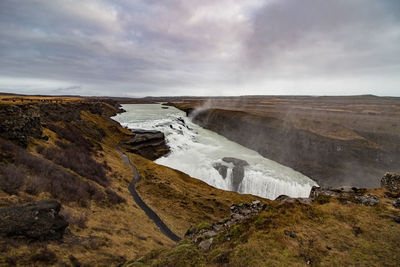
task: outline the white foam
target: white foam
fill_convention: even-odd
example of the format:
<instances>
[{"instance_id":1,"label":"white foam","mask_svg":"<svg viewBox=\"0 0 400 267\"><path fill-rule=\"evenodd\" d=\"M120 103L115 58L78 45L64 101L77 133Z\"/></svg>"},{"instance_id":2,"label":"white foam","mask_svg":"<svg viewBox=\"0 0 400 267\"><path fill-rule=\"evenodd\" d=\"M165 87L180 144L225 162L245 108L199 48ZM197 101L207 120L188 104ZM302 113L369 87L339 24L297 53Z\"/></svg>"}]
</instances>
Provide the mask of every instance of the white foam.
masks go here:
<instances>
[{"instance_id":1,"label":"white foam","mask_svg":"<svg viewBox=\"0 0 400 267\"><path fill-rule=\"evenodd\" d=\"M137 129L158 130L164 132L167 142L172 152L164 157L157 159L156 163L176 169L186 173L195 178L202 180L212 186L226 190L232 190L233 186L231 181L232 165L228 165L227 179L223 179L213 165L224 157L234 157L247 161L250 165L245 167L245 175L239 187L238 192L251 194L271 199L275 199L278 195L287 195L293 197L308 197L310 190L316 183L304 175L287 167L263 157L258 153L229 140L211 131L204 129L190 121L183 112L175 108L162 109L160 104L127 104L122 107L127 111L112 118L131 129ZM180 122L177 118L183 118L185 123Z\"/></svg>"}]
</instances>

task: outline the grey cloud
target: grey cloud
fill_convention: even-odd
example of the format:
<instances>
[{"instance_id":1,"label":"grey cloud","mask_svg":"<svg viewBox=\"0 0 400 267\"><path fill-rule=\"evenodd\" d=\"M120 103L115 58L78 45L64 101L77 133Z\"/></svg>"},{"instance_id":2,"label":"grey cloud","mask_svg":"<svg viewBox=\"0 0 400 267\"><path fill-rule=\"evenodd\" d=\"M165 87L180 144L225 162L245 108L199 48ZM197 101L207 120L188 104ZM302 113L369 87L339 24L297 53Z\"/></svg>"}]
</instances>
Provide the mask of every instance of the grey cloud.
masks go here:
<instances>
[{"instance_id":1,"label":"grey cloud","mask_svg":"<svg viewBox=\"0 0 400 267\"><path fill-rule=\"evenodd\" d=\"M271 71L271 75L283 73L288 66L291 71L295 67L302 74L314 74L323 75L328 72L347 72L353 70L357 71L361 68L366 69L381 66L396 66L400 60L394 56L400 52L399 1L394 0L390 1L357 0L349 1L342 0L332 1L314 0L306 1L282 0L266 6L258 11L254 19L254 32L246 42L246 49L244 53L246 63L252 68L264 67L263 70Z\"/></svg>"},{"instance_id":2,"label":"grey cloud","mask_svg":"<svg viewBox=\"0 0 400 267\"><path fill-rule=\"evenodd\" d=\"M76 93L100 95L153 95L244 94L278 92L282 82L277 80L286 79L285 83L305 88L314 81L303 82L305 78L314 76L328 84L333 74L335 80L349 81L349 73L355 76L349 88L358 94L360 85L369 82L363 77L380 77L372 81L386 89L375 94L386 94L400 83L395 77L400 61L394 54L400 54L399 1L345 0L331 1L315 0L305 1L283 0L223 0L219 1L169 0L162 1L148 0L90 0L84 1L62 0L30 0L24 1L2 0L0 4L0 91L51 93ZM306 94L328 94L336 91L308 91L304 89ZM265 90L272 85L277 86L272 90ZM335 84L331 83L329 87L334 88ZM34 85L28 86L31 81Z\"/></svg>"}]
</instances>

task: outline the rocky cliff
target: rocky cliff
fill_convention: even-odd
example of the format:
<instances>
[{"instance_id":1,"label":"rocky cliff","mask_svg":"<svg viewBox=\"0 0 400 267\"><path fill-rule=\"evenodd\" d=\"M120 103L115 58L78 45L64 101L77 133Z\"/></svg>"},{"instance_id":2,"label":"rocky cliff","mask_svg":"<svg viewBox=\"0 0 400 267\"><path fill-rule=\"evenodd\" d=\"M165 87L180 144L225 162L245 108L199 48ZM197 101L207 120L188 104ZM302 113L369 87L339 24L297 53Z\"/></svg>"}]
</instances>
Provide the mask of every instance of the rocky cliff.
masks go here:
<instances>
[{"instance_id":1,"label":"rocky cliff","mask_svg":"<svg viewBox=\"0 0 400 267\"><path fill-rule=\"evenodd\" d=\"M193 121L203 127L211 130L258 152L262 155L301 172L313 179L319 184L325 186L333 186L348 185L374 188L380 185L378 177L387 171L391 170L395 171L399 168L396 163L400 160L400 153L388 151L370 141L365 138L336 138L324 135L299 127L292 123L276 117L268 116L262 116L242 111L215 109L208 109L193 113L189 111L193 116Z\"/></svg>"},{"instance_id":2,"label":"rocky cliff","mask_svg":"<svg viewBox=\"0 0 400 267\"><path fill-rule=\"evenodd\" d=\"M124 147L130 152L140 155L148 159L154 160L169 153L169 147L166 145L164 133L159 131L141 130L133 130L134 137L128 141L124 143Z\"/></svg>"}]
</instances>

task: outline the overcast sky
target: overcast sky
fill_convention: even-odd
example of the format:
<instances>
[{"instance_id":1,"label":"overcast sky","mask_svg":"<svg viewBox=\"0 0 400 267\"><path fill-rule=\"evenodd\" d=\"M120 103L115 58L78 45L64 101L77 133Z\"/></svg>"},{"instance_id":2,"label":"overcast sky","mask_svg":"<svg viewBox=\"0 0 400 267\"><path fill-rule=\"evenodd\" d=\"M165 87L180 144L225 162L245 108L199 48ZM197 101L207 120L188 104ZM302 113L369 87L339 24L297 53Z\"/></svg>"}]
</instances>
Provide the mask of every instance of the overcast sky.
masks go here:
<instances>
[{"instance_id":1,"label":"overcast sky","mask_svg":"<svg viewBox=\"0 0 400 267\"><path fill-rule=\"evenodd\" d=\"M204 95L294 94L326 95L370 94L400 96L400 0L189 0L0 0L0 91L16 93L56 94L109 95L119 96Z\"/></svg>"}]
</instances>

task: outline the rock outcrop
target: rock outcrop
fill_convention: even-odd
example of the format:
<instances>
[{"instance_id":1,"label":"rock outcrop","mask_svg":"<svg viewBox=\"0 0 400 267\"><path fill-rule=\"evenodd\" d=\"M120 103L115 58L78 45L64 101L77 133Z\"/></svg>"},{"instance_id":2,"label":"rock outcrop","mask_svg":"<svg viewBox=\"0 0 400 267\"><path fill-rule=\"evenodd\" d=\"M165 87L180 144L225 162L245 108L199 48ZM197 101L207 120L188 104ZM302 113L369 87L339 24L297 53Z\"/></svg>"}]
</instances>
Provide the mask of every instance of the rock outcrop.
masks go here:
<instances>
[{"instance_id":1,"label":"rock outcrop","mask_svg":"<svg viewBox=\"0 0 400 267\"><path fill-rule=\"evenodd\" d=\"M25 239L42 241L49 240L58 240L62 239L65 230L68 224L59 214L61 204L54 200L44 200L36 203L31 203L23 205L9 207L0 209L0 234L2 237L17 238L25 238Z\"/></svg>"},{"instance_id":2,"label":"rock outcrop","mask_svg":"<svg viewBox=\"0 0 400 267\"><path fill-rule=\"evenodd\" d=\"M359 204L367 206L374 206L379 204L380 202L379 198L375 195L371 194L366 194L365 196L366 189L359 188L353 187L331 188L323 188L314 186L311 190L310 194L310 198L314 201L316 201L324 203L324 201L329 201L323 197L333 197L342 199L342 201L348 201Z\"/></svg>"},{"instance_id":3,"label":"rock outcrop","mask_svg":"<svg viewBox=\"0 0 400 267\"><path fill-rule=\"evenodd\" d=\"M135 134L133 138L124 144L125 148L130 152L140 155L150 160L154 160L168 153L169 153L169 147L166 145L164 133L159 131L141 130L133 130L134 134Z\"/></svg>"},{"instance_id":4,"label":"rock outcrop","mask_svg":"<svg viewBox=\"0 0 400 267\"><path fill-rule=\"evenodd\" d=\"M239 159L231 157L225 157L221 160L225 163L218 162L213 164L214 169L216 169L224 180L225 179L227 178L227 173L229 166L227 166L227 164L231 164L233 165L231 177L228 178L232 179L233 192L234 191L238 191L240 185L244 177L244 173L245 173L244 167L249 165L246 161Z\"/></svg>"},{"instance_id":5,"label":"rock outcrop","mask_svg":"<svg viewBox=\"0 0 400 267\"><path fill-rule=\"evenodd\" d=\"M366 206L374 206L379 204L380 202L379 198L375 195L371 194L368 194L364 196L355 196L355 200L359 203Z\"/></svg>"},{"instance_id":6,"label":"rock outcrop","mask_svg":"<svg viewBox=\"0 0 400 267\"><path fill-rule=\"evenodd\" d=\"M245 161L240 159L229 157L224 157L222 160L225 162L234 164L234 166L232 170L232 181L233 189L234 191L238 191L238 189L244 177L244 171L245 173L244 167L250 165Z\"/></svg>"},{"instance_id":7,"label":"rock outcrop","mask_svg":"<svg viewBox=\"0 0 400 267\"><path fill-rule=\"evenodd\" d=\"M313 186L310 192L310 193L309 197L315 199L319 197L320 195L332 197L349 197L362 196L366 191L366 189L354 187L348 187L332 188L328 188Z\"/></svg>"},{"instance_id":8,"label":"rock outcrop","mask_svg":"<svg viewBox=\"0 0 400 267\"><path fill-rule=\"evenodd\" d=\"M216 169L223 179L226 179L227 175L228 166L227 168L227 166L220 163L214 163L213 165L214 169Z\"/></svg>"},{"instance_id":9,"label":"rock outcrop","mask_svg":"<svg viewBox=\"0 0 400 267\"><path fill-rule=\"evenodd\" d=\"M199 248L203 250L208 250L212 244L213 238L221 232L225 231L234 225L238 224L251 217L257 214L266 207L262 205L259 200L255 200L250 204L248 203L234 204L230 207L231 213L230 218L213 224L211 226L202 228L203 229L197 229L193 227L189 228L186 233L184 238L188 238L194 242L199 244Z\"/></svg>"},{"instance_id":10,"label":"rock outcrop","mask_svg":"<svg viewBox=\"0 0 400 267\"><path fill-rule=\"evenodd\" d=\"M381 186L391 192L393 192L400 193L400 176L399 174L391 173L387 173L382 177L381 182Z\"/></svg>"},{"instance_id":11,"label":"rock outcrop","mask_svg":"<svg viewBox=\"0 0 400 267\"><path fill-rule=\"evenodd\" d=\"M40 115L37 111L31 108L22 108L18 106L8 105L0 105L0 136L7 140L11 141L23 147L27 146L29 137L41 138L42 134L41 122Z\"/></svg>"},{"instance_id":12,"label":"rock outcrop","mask_svg":"<svg viewBox=\"0 0 400 267\"><path fill-rule=\"evenodd\" d=\"M284 203L297 203L309 205L310 204L314 201L313 200L312 198L292 198L286 195L280 195L274 200L283 204Z\"/></svg>"}]
</instances>

